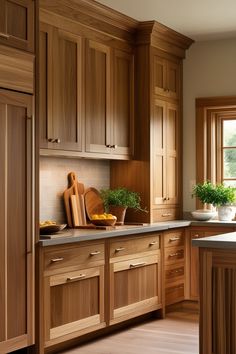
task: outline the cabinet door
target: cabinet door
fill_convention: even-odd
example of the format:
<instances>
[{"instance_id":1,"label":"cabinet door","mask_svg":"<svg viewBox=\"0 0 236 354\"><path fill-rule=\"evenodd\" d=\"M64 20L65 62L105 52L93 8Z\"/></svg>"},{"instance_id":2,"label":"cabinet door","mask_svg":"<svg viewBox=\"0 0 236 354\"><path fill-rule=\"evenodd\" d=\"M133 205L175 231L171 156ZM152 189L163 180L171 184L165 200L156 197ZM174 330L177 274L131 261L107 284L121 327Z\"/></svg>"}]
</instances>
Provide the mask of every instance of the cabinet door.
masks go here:
<instances>
[{"instance_id":1,"label":"cabinet door","mask_svg":"<svg viewBox=\"0 0 236 354\"><path fill-rule=\"evenodd\" d=\"M34 51L34 0L0 0L0 6L1 10L0 15L0 43L18 48L24 50L32 52Z\"/></svg>"},{"instance_id":2,"label":"cabinet door","mask_svg":"<svg viewBox=\"0 0 236 354\"><path fill-rule=\"evenodd\" d=\"M81 151L82 147L82 52L82 42L81 38L46 24L40 23L40 82L40 126L41 148L47 148L56 150L71 151Z\"/></svg>"},{"instance_id":3,"label":"cabinet door","mask_svg":"<svg viewBox=\"0 0 236 354\"><path fill-rule=\"evenodd\" d=\"M4 90L0 90L0 192L1 196L0 201L0 222L1 226L0 241L0 312L1 316L0 333L0 353L6 353L33 344L34 338L33 322L34 318L33 293L33 275L34 271L33 262L33 243L34 239L33 234L34 226L32 221L33 217L33 189L32 158L33 154L32 145L33 128L32 107L32 96L28 95Z\"/></svg>"},{"instance_id":4,"label":"cabinet door","mask_svg":"<svg viewBox=\"0 0 236 354\"><path fill-rule=\"evenodd\" d=\"M113 122L112 129L113 133L112 144L112 154L127 155L131 155L133 151L133 87L134 83L133 76L133 55L123 52L119 50L115 50L113 68L114 66L114 105Z\"/></svg>"},{"instance_id":5,"label":"cabinet door","mask_svg":"<svg viewBox=\"0 0 236 354\"><path fill-rule=\"evenodd\" d=\"M165 59L161 58L156 55L154 55L153 58L153 78L154 94L159 95L166 95L167 93L167 63Z\"/></svg>"},{"instance_id":6,"label":"cabinet door","mask_svg":"<svg viewBox=\"0 0 236 354\"><path fill-rule=\"evenodd\" d=\"M166 73L167 81L167 93L168 97L176 99L178 99L180 95L180 64L175 62L169 61L167 63L166 69L167 67L167 75Z\"/></svg>"},{"instance_id":7,"label":"cabinet door","mask_svg":"<svg viewBox=\"0 0 236 354\"><path fill-rule=\"evenodd\" d=\"M154 209L156 205L162 205L166 204L167 192L166 185L165 180L166 182L166 106L165 102L159 100L155 100L154 104L152 124L152 139L151 143L152 151L152 159L153 163L152 170L152 202Z\"/></svg>"},{"instance_id":8,"label":"cabinet door","mask_svg":"<svg viewBox=\"0 0 236 354\"><path fill-rule=\"evenodd\" d=\"M136 258L114 263L110 265L110 324L114 324L145 313L160 308L161 299L160 296L161 292L160 283L160 258L159 254L146 257Z\"/></svg>"},{"instance_id":9,"label":"cabinet door","mask_svg":"<svg viewBox=\"0 0 236 354\"><path fill-rule=\"evenodd\" d=\"M49 277L45 277L44 284L44 311L45 345L52 345L78 336L100 328L105 327L104 316L104 266L73 271L61 274L56 274Z\"/></svg>"},{"instance_id":10,"label":"cabinet door","mask_svg":"<svg viewBox=\"0 0 236 354\"><path fill-rule=\"evenodd\" d=\"M86 120L86 151L88 152L103 153L110 154L112 142L111 133L112 120L111 111L111 57L110 48L100 43L89 40L86 47L86 94L85 114Z\"/></svg>"},{"instance_id":11,"label":"cabinet door","mask_svg":"<svg viewBox=\"0 0 236 354\"><path fill-rule=\"evenodd\" d=\"M180 132L179 124L179 120L178 105L167 103L166 120L166 194L167 204L178 204L179 200L179 189L180 183L179 172L179 130Z\"/></svg>"}]
</instances>

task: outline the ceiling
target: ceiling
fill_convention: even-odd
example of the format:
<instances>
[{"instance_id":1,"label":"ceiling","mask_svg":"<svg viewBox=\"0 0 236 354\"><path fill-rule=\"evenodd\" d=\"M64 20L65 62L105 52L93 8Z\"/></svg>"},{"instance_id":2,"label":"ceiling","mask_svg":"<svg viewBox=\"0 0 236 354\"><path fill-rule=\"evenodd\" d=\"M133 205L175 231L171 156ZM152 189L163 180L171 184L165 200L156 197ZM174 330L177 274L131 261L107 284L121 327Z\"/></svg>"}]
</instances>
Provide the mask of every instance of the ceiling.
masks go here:
<instances>
[{"instance_id":1,"label":"ceiling","mask_svg":"<svg viewBox=\"0 0 236 354\"><path fill-rule=\"evenodd\" d=\"M229 38L236 38L236 0L99 0L97 1L112 8L137 20L142 21L155 20L197 41L222 39Z\"/></svg>"}]
</instances>

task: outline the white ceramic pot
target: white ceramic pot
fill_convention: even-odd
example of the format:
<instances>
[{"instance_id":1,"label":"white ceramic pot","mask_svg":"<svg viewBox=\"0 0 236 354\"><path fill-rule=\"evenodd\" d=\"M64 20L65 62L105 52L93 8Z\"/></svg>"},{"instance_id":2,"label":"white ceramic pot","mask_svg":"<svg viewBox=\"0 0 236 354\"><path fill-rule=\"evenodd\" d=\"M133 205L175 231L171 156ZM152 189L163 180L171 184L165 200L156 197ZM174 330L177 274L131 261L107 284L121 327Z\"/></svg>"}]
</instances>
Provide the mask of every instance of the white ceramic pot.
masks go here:
<instances>
[{"instance_id":1,"label":"white ceramic pot","mask_svg":"<svg viewBox=\"0 0 236 354\"><path fill-rule=\"evenodd\" d=\"M218 219L221 221L231 221L235 216L235 208L231 206L224 205L219 207L218 208Z\"/></svg>"},{"instance_id":2,"label":"white ceramic pot","mask_svg":"<svg viewBox=\"0 0 236 354\"><path fill-rule=\"evenodd\" d=\"M216 211L207 209L201 209L191 212L192 215L195 220L203 221L207 221L211 219L217 215Z\"/></svg>"}]
</instances>

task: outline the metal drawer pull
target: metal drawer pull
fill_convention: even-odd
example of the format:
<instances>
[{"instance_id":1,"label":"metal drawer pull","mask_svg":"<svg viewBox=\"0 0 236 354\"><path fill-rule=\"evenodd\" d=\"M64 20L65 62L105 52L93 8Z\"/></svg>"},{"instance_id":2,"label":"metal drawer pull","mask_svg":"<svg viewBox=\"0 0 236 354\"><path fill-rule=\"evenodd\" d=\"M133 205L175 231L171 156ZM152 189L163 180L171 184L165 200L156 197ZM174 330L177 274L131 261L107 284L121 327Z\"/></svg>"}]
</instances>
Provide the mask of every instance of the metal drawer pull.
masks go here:
<instances>
[{"instance_id":1,"label":"metal drawer pull","mask_svg":"<svg viewBox=\"0 0 236 354\"><path fill-rule=\"evenodd\" d=\"M52 138L48 138L48 142L54 143L58 143L59 144L61 142L59 138L54 138L56 139Z\"/></svg>"},{"instance_id":2,"label":"metal drawer pull","mask_svg":"<svg viewBox=\"0 0 236 354\"><path fill-rule=\"evenodd\" d=\"M161 217L165 217L172 216L172 214L170 213L165 213L161 215L163 216Z\"/></svg>"},{"instance_id":3,"label":"metal drawer pull","mask_svg":"<svg viewBox=\"0 0 236 354\"><path fill-rule=\"evenodd\" d=\"M147 264L146 262L139 262L141 263L136 263L130 264L130 268L134 268L143 266Z\"/></svg>"},{"instance_id":4,"label":"metal drawer pull","mask_svg":"<svg viewBox=\"0 0 236 354\"><path fill-rule=\"evenodd\" d=\"M184 287L182 284L181 286L177 286L173 288L174 290L183 289Z\"/></svg>"},{"instance_id":5,"label":"metal drawer pull","mask_svg":"<svg viewBox=\"0 0 236 354\"><path fill-rule=\"evenodd\" d=\"M1 32L0 33L0 37L7 39L11 38L9 37L11 36L5 33Z\"/></svg>"},{"instance_id":6,"label":"metal drawer pull","mask_svg":"<svg viewBox=\"0 0 236 354\"><path fill-rule=\"evenodd\" d=\"M80 275L72 277L69 277L68 276L67 281L71 281L81 279L87 276L84 274L80 274Z\"/></svg>"},{"instance_id":7,"label":"metal drawer pull","mask_svg":"<svg viewBox=\"0 0 236 354\"><path fill-rule=\"evenodd\" d=\"M64 258L62 257L57 257L59 258L55 258L51 259L51 262L54 263L59 262L64 260Z\"/></svg>"},{"instance_id":8,"label":"metal drawer pull","mask_svg":"<svg viewBox=\"0 0 236 354\"><path fill-rule=\"evenodd\" d=\"M116 252L124 251L126 249L123 247L118 247L120 248L116 248L115 251Z\"/></svg>"},{"instance_id":9,"label":"metal drawer pull","mask_svg":"<svg viewBox=\"0 0 236 354\"><path fill-rule=\"evenodd\" d=\"M91 252L90 255L90 256L94 256L97 255L101 253L100 251L93 251L95 252Z\"/></svg>"},{"instance_id":10,"label":"metal drawer pull","mask_svg":"<svg viewBox=\"0 0 236 354\"><path fill-rule=\"evenodd\" d=\"M179 251L175 253L169 255L169 257L173 257L182 256L183 255L183 251Z\"/></svg>"},{"instance_id":11,"label":"metal drawer pull","mask_svg":"<svg viewBox=\"0 0 236 354\"><path fill-rule=\"evenodd\" d=\"M169 271L169 274L176 274L183 273L183 269L176 269L178 270L173 270Z\"/></svg>"},{"instance_id":12,"label":"metal drawer pull","mask_svg":"<svg viewBox=\"0 0 236 354\"><path fill-rule=\"evenodd\" d=\"M199 236L199 234L195 234L194 237L198 238Z\"/></svg>"},{"instance_id":13,"label":"metal drawer pull","mask_svg":"<svg viewBox=\"0 0 236 354\"><path fill-rule=\"evenodd\" d=\"M158 241L153 241L149 243L149 247L150 246L158 244Z\"/></svg>"},{"instance_id":14,"label":"metal drawer pull","mask_svg":"<svg viewBox=\"0 0 236 354\"><path fill-rule=\"evenodd\" d=\"M115 148L114 149L118 148L118 145L111 145L111 148Z\"/></svg>"},{"instance_id":15,"label":"metal drawer pull","mask_svg":"<svg viewBox=\"0 0 236 354\"><path fill-rule=\"evenodd\" d=\"M172 242L180 240L180 237L171 237L173 238L169 238L169 242Z\"/></svg>"}]
</instances>

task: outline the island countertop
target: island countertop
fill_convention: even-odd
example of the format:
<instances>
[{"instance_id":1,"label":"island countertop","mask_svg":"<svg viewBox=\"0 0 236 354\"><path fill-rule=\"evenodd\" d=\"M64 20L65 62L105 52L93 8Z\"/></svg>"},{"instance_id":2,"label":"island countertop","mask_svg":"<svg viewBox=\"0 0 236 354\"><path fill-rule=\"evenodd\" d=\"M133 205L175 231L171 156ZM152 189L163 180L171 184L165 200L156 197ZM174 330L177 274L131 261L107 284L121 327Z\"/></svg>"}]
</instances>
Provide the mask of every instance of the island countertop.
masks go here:
<instances>
[{"instance_id":1,"label":"island countertop","mask_svg":"<svg viewBox=\"0 0 236 354\"><path fill-rule=\"evenodd\" d=\"M192 240L192 245L197 247L210 248L230 249L236 249L236 232L232 232L228 233L219 235L195 239Z\"/></svg>"}]
</instances>

